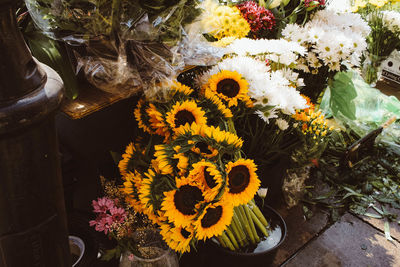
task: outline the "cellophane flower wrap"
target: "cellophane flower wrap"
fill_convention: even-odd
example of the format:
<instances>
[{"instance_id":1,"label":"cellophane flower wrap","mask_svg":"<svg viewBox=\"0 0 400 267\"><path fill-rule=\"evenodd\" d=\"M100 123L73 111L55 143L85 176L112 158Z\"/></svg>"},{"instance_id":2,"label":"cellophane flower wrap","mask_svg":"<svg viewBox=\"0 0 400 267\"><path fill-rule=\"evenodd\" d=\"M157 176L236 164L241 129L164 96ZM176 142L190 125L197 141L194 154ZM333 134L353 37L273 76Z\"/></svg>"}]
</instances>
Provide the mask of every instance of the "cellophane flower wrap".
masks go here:
<instances>
[{"instance_id":1,"label":"cellophane flower wrap","mask_svg":"<svg viewBox=\"0 0 400 267\"><path fill-rule=\"evenodd\" d=\"M125 97L129 96L139 91L154 87L159 81L173 78L188 64L204 64L206 58L211 65L218 57L218 51L214 48L209 47L196 33L185 28L195 21L201 13L198 0L173 0L169 1L129 0L84 0L80 1L64 0L26 0L25 2L31 16L35 23L45 34L54 39L65 42L72 51L71 56L76 63L76 73L81 71L89 82L101 90Z\"/></svg>"}]
</instances>

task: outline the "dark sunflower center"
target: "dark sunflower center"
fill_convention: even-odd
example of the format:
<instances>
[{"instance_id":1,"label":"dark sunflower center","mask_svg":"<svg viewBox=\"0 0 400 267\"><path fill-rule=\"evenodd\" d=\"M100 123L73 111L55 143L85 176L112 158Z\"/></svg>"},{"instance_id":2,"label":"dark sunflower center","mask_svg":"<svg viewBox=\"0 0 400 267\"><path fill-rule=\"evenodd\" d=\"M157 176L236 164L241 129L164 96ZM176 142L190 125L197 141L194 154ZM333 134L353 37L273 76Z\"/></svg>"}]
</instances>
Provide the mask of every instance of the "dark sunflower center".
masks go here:
<instances>
[{"instance_id":1,"label":"dark sunflower center","mask_svg":"<svg viewBox=\"0 0 400 267\"><path fill-rule=\"evenodd\" d=\"M232 168L228 175L229 180L229 184L228 184L230 191L230 193L237 194L235 193L240 193L245 190L248 186L250 181L250 174L248 168L245 166L240 165Z\"/></svg>"},{"instance_id":2,"label":"dark sunflower center","mask_svg":"<svg viewBox=\"0 0 400 267\"><path fill-rule=\"evenodd\" d=\"M183 227L181 230L181 234L185 239L189 238L190 234L190 232L186 231Z\"/></svg>"},{"instance_id":3,"label":"dark sunflower center","mask_svg":"<svg viewBox=\"0 0 400 267\"><path fill-rule=\"evenodd\" d=\"M240 89L240 85L233 79L223 79L225 80L221 80L217 85L217 92L222 94L230 98L237 96L237 93L238 95Z\"/></svg>"},{"instance_id":4,"label":"dark sunflower center","mask_svg":"<svg viewBox=\"0 0 400 267\"><path fill-rule=\"evenodd\" d=\"M216 224L220 219L222 216L222 208L223 207L219 206L215 208L209 208L207 211L207 212L201 221L201 224L203 228L207 228L212 226Z\"/></svg>"},{"instance_id":5,"label":"dark sunflower center","mask_svg":"<svg viewBox=\"0 0 400 267\"><path fill-rule=\"evenodd\" d=\"M215 181L213 176L205 169L204 170L204 177L207 184L209 188L213 188L217 185L216 181Z\"/></svg>"},{"instance_id":6,"label":"dark sunflower center","mask_svg":"<svg viewBox=\"0 0 400 267\"><path fill-rule=\"evenodd\" d=\"M175 116L175 123L176 127L178 127L187 123L191 124L195 121L195 117L193 116L192 112L191 112L187 110L181 110L177 112Z\"/></svg>"},{"instance_id":7,"label":"dark sunflower center","mask_svg":"<svg viewBox=\"0 0 400 267\"><path fill-rule=\"evenodd\" d=\"M188 185L184 185L175 193L174 198L175 207L176 207L178 211L185 215L194 215L195 213L195 205L199 202L203 200L204 200L201 190L197 187Z\"/></svg>"},{"instance_id":8,"label":"dark sunflower center","mask_svg":"<svg viewBox=\"0 0 400 267\"><path fill-rule=\"evenodd\" d=\"M208 154L212 154L212 151L208 148L208 144L204 142L199 142L197 143L196 143L195 147L199 149L201 153Z\"/></svg>"}]
</instances>

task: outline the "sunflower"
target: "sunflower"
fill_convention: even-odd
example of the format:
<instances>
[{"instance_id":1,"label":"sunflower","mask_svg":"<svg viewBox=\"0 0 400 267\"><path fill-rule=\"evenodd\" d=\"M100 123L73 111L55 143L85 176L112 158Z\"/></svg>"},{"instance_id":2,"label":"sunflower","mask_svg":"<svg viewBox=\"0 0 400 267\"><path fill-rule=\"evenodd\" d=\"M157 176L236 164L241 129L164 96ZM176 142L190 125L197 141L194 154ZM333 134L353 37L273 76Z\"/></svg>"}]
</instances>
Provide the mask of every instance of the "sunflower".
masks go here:
<instances>
[{"instance_id":1,"label":"sunflower","mask_svg":"<svg viewBox=\"0 0 400 267\"><path fill-rule=\"evenodd\" d=\"M173 155L169 153L170 151L168 150L169 146L167 145L155 145L154 147L155 151L154 155L156 159L152 161L154 167L158 169L162 174L172 174L173 172L173 168L172 163L170 160L172 156Z\"/></svg>"},{"instance_id":2,"label":"sunflower","mask_svg":"<svg viewBox=\"0 0 400 267\"><path fill-rule=\"evenodd\" d=\"M127 147L126 146L125 152L122 156L122 160L119 161L118 167L120 171L122 177L126 176L129 170L128 170L132 160L133 160L133 156L136 151L136 149L134 143L131 142Z\"/></svg>"},{"instance_id":3,"label":"sunflower","mask_svg":"<svg viewBox=\"0 0 400 267\"><path fill-rule=\"evenodd\" d=\"M179 173L177 173L181 176L184 176L187 170L189 163L189 158L183 153L178 153L173 156L174 159L178 160L177 167L179 169Z\"/></svg>"},{"instance_id":4,"label":"sunflower","mask_svg":"<svg viewBox=\"0 0 400 267\"><path fill-rule=\"evenodd\" d=\"M126 200L128 204L129 205L137 212L143 212L143 207L141 202L140 201L138 193L139 189L141 185L142 178L140 174L136 171L134 175L132 172L128 172L124 177L125 177L125 181L122 186L121 191L125 193L126 195Z\"/></svg>"},{"instance_id":5,"label":"sunflower","mask_svg":"<svg viewBox=\"0 0 400 267\"><path fill-rule=\"evenodd\" d=\"M149 118L147 112L146 114L147 105L145 105L145 101L142 99L140 99L134 111L134 115L136 120L137 120L139 128L141 128L146 132L150 134L151 134L155 133L151 130L150 126L150 123Z\"/></svg>"},{"instance_id":6,"label":"sunflower","mask_svg":"<svg viewBox=\"0 0 400 267\"><path fill-rule=\"evenodd\" d=\"M162 228L160 232L166 242L170 248L180 253L190 252L190 244L193 239L194 235L194 230L193 226L183 227L182 226L174 227L169 224L164 224L159 228Z\"/></svg>"},{"instance_id":7,"label":"sunflower","mask_svg":"<svg viewBox=\"0 0 400 267\"><path fill-rule=\"evenodd\" d=\"M175 93L173 94L179 93L185 96L188 96L193 93L194 90L187 86L179 82L175 81L171 89L175 91Z\"/></svg>"},{"instance_id":8,"label":"sunflower","mask_svg":"<svg viewBox=\"0 0 400 267\"><path fill-rule=\"evenodd\" d=\"M249 99L247 95L249 84L238 72L234 71L223 70L218 73L211 76L208 82L208 86L205 91L209 90L220 98L224 100L228 103L228 107L237 106L238 104L238 100L244 100Z\"/></svg>"},{"instance_id":9,"label":"sunflower","mask_svg":"<svg viewBox=\"0 0 400 267\"><path fill-rule=\"evenodd\" d=\"M170 134L168 130L168 128L165 122L164 121L162 113L160 112L154 104L150 103L148 109L147 107L146 111L149 117L149 122L151 127L157 135L163 136L167 139L169 138Z\"/></svg>"},{"instance_id":10,"label":"sunflower","mask_svg":"<svg viewBox=\"0 0 400 267\"><path fill-rule=\"evenodd\" d=\"M257 168L253 160L246 159L240 159L235 162L230 162L226 165L227 183L227 189L224 194L230 203L236 206L243 204L247 204L255 195L260 185L260 181L257 176L256 172Z\"/></svg>"},{"instance_id":11,"label":"sunflower","mask_svg":"<svg viewBox=\"0 0 400 267\"><path fill-rule=\"evenodd\" d=\"M160 186L162 182L162 176L158 173L153 170L154 169L149 169L145 174L141 182L141 185L138 191L140 200L142 204L143 209L143 213L149 217L149 219L153 221L153 223L158 223L161 221L166 219L163 211L159 210L161 206L161 202L162 200L157 197L160 194L157 190ZM163 190L165 189L160 189Z\"/></svg>"},{"instance_id":12,"label":"sunflower","mask_svg":"<svg viewBox=\"0 0 400 267\"><path fill-rule=\"evenodd\" d=\"M235 149L240 149L243 144L243 140L236 135L232 133L228 132L222 130L218 127L203 125L198 125L194 123L193 124L184 126L180 128L176 131L176 139L180 138L181 139L185 137L185 136L190 139L194 136L198 135L202 137L208 145L213 143L218 143L218 145L226 148L228 147L232 147Z\"/></svg>"},{"instance_id":13,"label":"sunflower","mask_svg":"<svg viewBox=\"0 0 400 267\"><path fill-rule=\"evenodd\" d=\"M218 155L218 150L209 145L205 142L204 141L200 141L195 143L191 150L196 153L201 155L201 156L209 159L213 158Z\"/></svg>"},{"instance_id":14,"label":"sunflower","mask_svg":"<svg viewBox=\"0 0 400 267\"><path fill-rule=\"evenodd\" d=\"M225 118L232 118L233 116L231 110L225 106L219 98L214 93L209 90L206 90L204 93L204 98L211 102L216 106L219 113Z\"/></svg>"},{"instance_id":15,"label":"sunflower","mask_svg":"<svg viewBox=\"0 0 400 267\"><path fill-rule=\"evenodd\" d=\"M177 189L169 191L164 193L165 197L161 205L166 217L177 226L188 226L193 220L197 214L197 208L199 204L204 200L203 193L199 185L188 179L176 179Z\"/></svg>"},{"instance_id":16,"label":"sunflower","mask_svg":"<svg viewBox=\"0 0 400 267\"><path fill-rule=\"evenodd\" d=\"M229 203L225 201L222 201L217 203L209 205L203 212L199 218L194 222L196 234L196 238L200 240L204 240L213 236L217 236L222 234L222 233L231 222L233 215L233 206Z\"/></svg>"},{"instance_id":17,"label":"sunflower","mask_svg":"<svg viewBox=\"0 0 400 267\"><path fill-rule=\"evenodd\" d=\"M195 101L187 100L183 102L177 102L172 108L166 115L166 120L170 127L175 131L186 124L190 124L194 123L202 125L207 123L207 119L205 116L205 112L197 105Z\"/></svg>"},{"instance_id":18,"label":"sunflower","mask_svg":"<svg viewBox=\"0 0 400 267\"><path fill-rule=\"evenodd\" d=\"M193 168L189 173L188 178L196 180L203 186L203 195L206 201L210 202L215 200L215 196L216 197L220 191L223 184L223 179L220 172L214 164L203 160L194 164L193 163Z\"/></svg>"}]
</instances>

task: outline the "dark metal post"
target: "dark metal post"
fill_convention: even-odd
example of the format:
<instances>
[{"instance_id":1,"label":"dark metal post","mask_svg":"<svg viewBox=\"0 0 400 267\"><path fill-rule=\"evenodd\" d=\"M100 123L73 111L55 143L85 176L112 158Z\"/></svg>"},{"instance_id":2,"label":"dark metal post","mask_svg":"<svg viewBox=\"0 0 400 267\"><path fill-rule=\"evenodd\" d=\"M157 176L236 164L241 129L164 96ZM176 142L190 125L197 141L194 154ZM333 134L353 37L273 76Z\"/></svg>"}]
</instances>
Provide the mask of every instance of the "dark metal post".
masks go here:
<instances>
[{"instance_id":1,"label":"dark metal post","mask_svg":"<svg viewBox=\"0 0 400 267\"><path fill-rule=\"evenodd\" d=\"M54 114L61 101L63 84L59 76L51 69L35 61L25 43L16 23L14 3L18 1L12 0L0 0L0 267L28 267L32 266L51 267L71 267L65 209L56 134L54 123Z\"/></svg>"}]
</instances>

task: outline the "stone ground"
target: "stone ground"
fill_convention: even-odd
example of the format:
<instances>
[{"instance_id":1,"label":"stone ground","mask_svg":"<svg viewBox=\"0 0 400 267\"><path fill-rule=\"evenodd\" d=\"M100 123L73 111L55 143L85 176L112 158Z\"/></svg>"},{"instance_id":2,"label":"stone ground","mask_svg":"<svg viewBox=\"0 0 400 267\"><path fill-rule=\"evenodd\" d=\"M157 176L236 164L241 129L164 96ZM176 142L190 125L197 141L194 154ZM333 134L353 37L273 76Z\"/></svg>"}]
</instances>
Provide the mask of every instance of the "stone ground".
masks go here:
<instances>
[{"instance_id":1,"label":"stone ground","mask_svg":"<svg viewBox=\"0 0 400 267\"><path fill-rule=\"evenodd\" d=\"M333 266L400 266L400 226L396 223L390 224L390 231L394 241L389 241L385 238L384 229L384 221L367 217L360 217L349 213L345 213L340 220L333 224L329 223L327 214L322 211L317 211L311 219L307 220L303 217L301 208L297 206L288 210L284 208L278 209L283 216L287 223L288 233L285 241L279 249L274 261L273 266L309 266L307 267ZM395 211L400 215L400 210Z\"/></svg>"}]
</instances>

